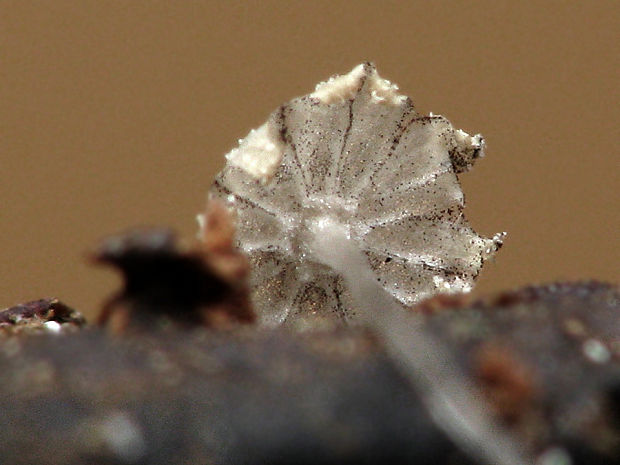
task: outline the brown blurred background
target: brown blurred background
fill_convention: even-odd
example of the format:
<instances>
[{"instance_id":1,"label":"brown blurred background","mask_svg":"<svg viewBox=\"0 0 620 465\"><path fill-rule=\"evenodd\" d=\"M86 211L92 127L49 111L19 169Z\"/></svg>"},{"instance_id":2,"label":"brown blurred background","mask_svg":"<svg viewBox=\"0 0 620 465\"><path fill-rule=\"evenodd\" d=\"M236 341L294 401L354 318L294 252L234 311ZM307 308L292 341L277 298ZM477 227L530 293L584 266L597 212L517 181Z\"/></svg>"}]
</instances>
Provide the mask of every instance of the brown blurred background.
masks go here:
<instances>
[{"instance_id":1,"label":"brown blurred background","mask_svg":"<svg viewBox=\"0 0 620 465\"><path fill-rule=\"evenodd\" d=\"M135 225L170 225L190 240L196 231L195 214L201 209L212 178L223 164L223 155L283 101L311 91L317 82L366 60L374 61L383 76L398 83L402 91L412 97L419 111L446 115L458 128L487 137L487 157L461 179L468 199L467 216L480 233L509 232L506 246L480 277L477 293L561 279L593 278L616 281L619 276L618 102L619 10L617 1L565 2L417 2L323 1L319 2L25 1L3 1L0 11L0 308L44 296L57 296L92 317L104 297L119 284L112 271L97 269L86 263L85 254L101 237Z\"/></svg>"}]
</instances>

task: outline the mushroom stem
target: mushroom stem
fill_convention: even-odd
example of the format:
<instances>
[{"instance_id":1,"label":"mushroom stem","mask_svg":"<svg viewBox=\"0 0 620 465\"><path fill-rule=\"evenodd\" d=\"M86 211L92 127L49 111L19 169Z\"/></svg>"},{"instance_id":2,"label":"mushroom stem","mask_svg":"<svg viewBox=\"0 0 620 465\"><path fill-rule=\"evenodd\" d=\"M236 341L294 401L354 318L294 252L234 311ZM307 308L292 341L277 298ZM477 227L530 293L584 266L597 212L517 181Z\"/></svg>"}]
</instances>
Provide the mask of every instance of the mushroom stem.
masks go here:
<instances>
[{"instance_id":1,"label":"mushroom stem","mask_svg":"<svg viewBox=\"0 0 620 465\"><path fill-rule=\"evenodd\" d=\"M481 397L460 372L449 354L442 345L423 331L421 318L404 310L379 284L362 253L350 239L346 226L326 218L315 222L312 229L314 239L310 247L318 259L342 274L355 301L358 320L378 335L401 373L406 376L417 391L437 424L449 437L465 451L485 463L501 465L520 465L535 462L530 457L526 457L511 436L501 428L481 401Z\"/></svg>"}]
</instances>

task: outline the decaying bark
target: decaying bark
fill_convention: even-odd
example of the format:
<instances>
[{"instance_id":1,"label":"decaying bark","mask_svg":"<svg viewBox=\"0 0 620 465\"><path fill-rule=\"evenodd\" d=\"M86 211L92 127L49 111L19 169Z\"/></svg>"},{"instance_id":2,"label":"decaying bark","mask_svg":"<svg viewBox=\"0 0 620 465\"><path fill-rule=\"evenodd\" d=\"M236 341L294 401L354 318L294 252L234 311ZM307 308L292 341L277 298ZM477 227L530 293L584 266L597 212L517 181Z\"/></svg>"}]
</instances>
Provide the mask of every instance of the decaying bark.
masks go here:
<instances>
[{"instance_id":1,"label":"decaying bark","mask_svg":"<svg viewBox=\"0 0 620 465\"><path fill-rule=\"evenodd\" d=\"M246 279L249 272L249 265L245 256L236 249L233 243L234 226L228 210L218 201L214 200L208 203L203 219L205 223L201 245L188 250L178 247L173 233L167 229L136 230L108 238L93 255L96 262L115 266L123 275L125 284L123 289L106 303L97 321L115 333L121 333L128 329L153 328L170 325L193 325L197 324L220 329L232 327L239 323L254 323L255 316L249 301Z\"/></svg>"},{"instance_id":2,"label":"decaying bark","mask_svg":"<svg viewBox=\"0 0 620 465\"><path fill-rule=\"evenodd\" d=\"M85 326L86 320L80 313L64 304L56 298L48 298L29 302L6 309L0 311L0 337L11 334L55 332L64 331L75 331Z\"/></svg>"},{"instance_id":3,"label":"decaying bark","mask_svg":"<svg viewBox=\"0 0 620 465\"><path fill-rule=\"evenodd\" d=\"M56 334L5 334L0 341L0 418L1 462L14 464L219 463L383 463L396 460L406 463L471 463L438 429L407 381L403 379L383 349L383 344L364 330L341 327L297 333L286 329L256 331L251 325L224 332L199 326L158 328L115 335L96 327ZM573 464L619 463L620 415L620 288L598 283L581 283L523 289L465 305L453 300L425 306L425 330L451 350L460 367L485 395L490 406L523 446L540 457L540 464L569 457ZM0 314L0 319L17 311L12 308Z\"/></svg>"}]
</instances>

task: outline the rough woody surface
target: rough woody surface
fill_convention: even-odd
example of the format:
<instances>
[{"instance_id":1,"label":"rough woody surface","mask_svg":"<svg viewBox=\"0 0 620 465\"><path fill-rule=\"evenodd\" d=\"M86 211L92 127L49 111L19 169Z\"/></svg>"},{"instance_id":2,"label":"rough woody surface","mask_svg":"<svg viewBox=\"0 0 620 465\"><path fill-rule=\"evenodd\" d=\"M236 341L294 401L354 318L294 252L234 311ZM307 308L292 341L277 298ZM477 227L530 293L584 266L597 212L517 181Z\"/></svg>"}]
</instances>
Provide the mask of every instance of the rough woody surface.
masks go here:
<instances>
[{"instance_id":1,"label":"rough woody surface","mask_svg":"<svg viewBox=\"0 0 620 465\"><path fill-rule=\"evenodd\" d=\"M289 329L258 330L247 325L228 332L202 327L152 328L117 334L93 327L71 332L0 333L0 462L15 464L133 464L385 463L389 460L405 463L470 463L436 428L408 383L400 376L378 340L362 328L328 327L296 334ZM468 305L453 299L425 304L425 329L448 346L467 375L476 383L499 418L521 443L539 456L539 463L620 463L620 289L596 282L531 288L502 294ZM0 320L17 313L15 308L0 313Z\"/></svg>"}]
</instances>

